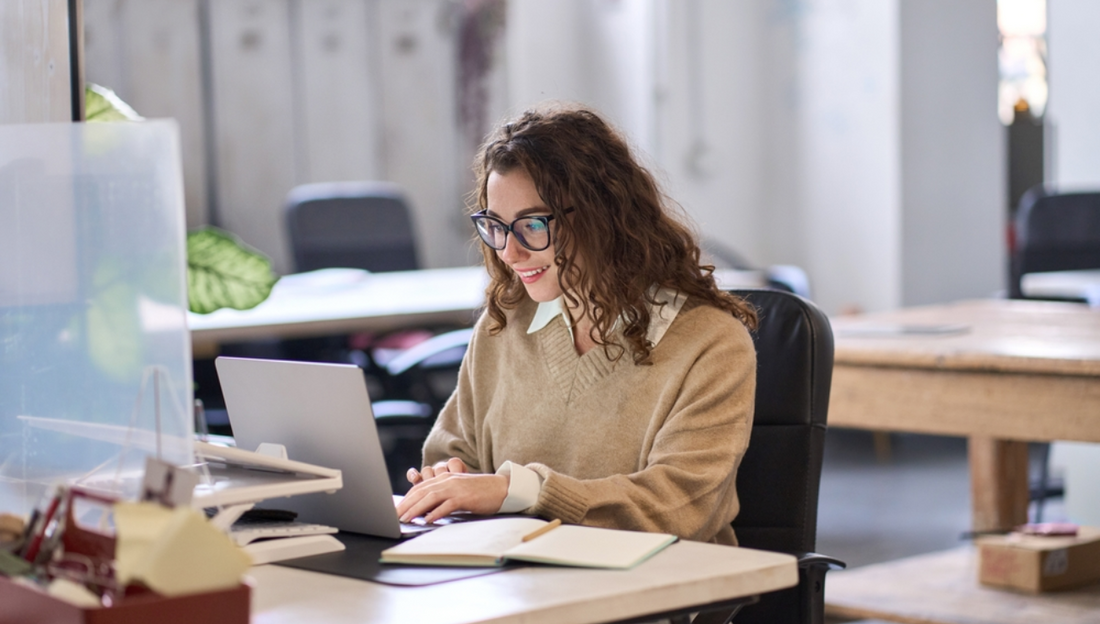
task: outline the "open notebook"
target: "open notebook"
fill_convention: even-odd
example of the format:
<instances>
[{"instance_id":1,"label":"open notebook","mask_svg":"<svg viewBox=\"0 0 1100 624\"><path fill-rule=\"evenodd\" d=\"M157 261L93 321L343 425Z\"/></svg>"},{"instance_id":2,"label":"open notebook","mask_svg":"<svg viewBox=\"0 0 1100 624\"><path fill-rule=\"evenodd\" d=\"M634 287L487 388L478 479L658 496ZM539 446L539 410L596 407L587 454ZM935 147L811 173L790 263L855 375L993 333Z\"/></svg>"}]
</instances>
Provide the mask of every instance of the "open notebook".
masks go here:
<instances>
[{"instance_id":1,"label":"open notebook","mask_svg":"<svg viewBox=\"0 0 1100 624\"><path fill-rule=\"evenodd\" d=\"M526 542L522 539L548 524L545 520L534 518L501 518L448 525L381 551L382 563L396 563L453 566L499 566L510 560L581 567L630 569L677 540L676 536L667 534L638 532L571 525L558 526Z\"/></svg>"}]
</instances>

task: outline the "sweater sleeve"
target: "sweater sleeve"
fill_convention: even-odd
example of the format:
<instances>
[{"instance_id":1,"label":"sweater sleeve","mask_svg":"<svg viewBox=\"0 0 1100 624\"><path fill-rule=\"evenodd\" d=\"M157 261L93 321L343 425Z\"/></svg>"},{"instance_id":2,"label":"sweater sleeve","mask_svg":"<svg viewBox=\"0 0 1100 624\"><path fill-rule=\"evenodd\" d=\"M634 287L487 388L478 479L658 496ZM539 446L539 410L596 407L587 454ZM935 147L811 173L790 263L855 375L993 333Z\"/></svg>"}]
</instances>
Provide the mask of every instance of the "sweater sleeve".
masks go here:
<instances>
[{"instance_id":1,"label":"sweater sleeve","mask_svg":"<svg viewBox=\"0 0 1100 624\"><path fill-rule=\"evenodd\" d=\"M474 417L474 392L473 388L475 352L482 333L484 316L476 327L459 369L458 382L455 390L442 409L425 442L422 453L423 465L429 465L455 457L460 459L474 472L483 472L477 454L477 430Z\"/></svg>"},{"instance_id":2,"label":"sweater sleeve","mask_svg":"<svg viewBox=\"0 0 1100 624\"><path fill-rule=\"evenodd\" d=\"M539 463L528 464L544 478L539 500L531 510L539 516L558 518L570 523L675 534L685 539L736 543L729 525L740 509L735 489L737 469L748 445L754 407L756 363L754 346L746 329L738 323L739 331L725 324L721 331L715 331L683 377L681 389L654 438L652 446L638 472L584 480L568 476Z\"/></svg>"}]
</instances>

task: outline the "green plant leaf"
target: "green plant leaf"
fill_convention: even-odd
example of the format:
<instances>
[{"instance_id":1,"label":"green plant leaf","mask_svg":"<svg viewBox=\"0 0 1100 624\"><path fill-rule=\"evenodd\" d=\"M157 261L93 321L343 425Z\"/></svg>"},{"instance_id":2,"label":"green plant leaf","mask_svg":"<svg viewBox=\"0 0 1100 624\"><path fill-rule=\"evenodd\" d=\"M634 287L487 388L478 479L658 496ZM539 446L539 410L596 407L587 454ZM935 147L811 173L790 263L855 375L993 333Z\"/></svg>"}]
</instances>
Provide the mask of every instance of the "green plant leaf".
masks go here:
<instances>
[{"instance_id":1,"label":"green plant leaf","mask_svg":"<svg viewBox=\"0 0 1100 624\"><path fill-rule=\"evenodd\" d=\"M145 354L143 348L141 322L138 310L138 288L127 279L127 270L116 261L108 259L99 262L93 278L93 288L86 314L87 344L90 359L105 376L113 380L123 382L140 377Z\"/></svg>"},{"instance_id":2,"label":"green plant leaf","mask_svg":"<svg viewBox=\"0 0 1100 624\"><path fill-rule=\"evenodd\" d=\"M266 299L278 278L272 271L270 261L263 255L248 247L231 234L211 226L188 233L187 240L189 308L192 312L206 314L225 307L241 310L253 308Z\"/></svg>"},{"instance_id":3,"label":"green plant leaf","mask_svg":"<svg viewBox=\"0 0 1100 624\"><path fill-rule=\"evenodd\" d=\"M187 233L187 273L189 308L192 312L206 314L222 308L251 309L266 299L278 277L272 273L270 262L266 257L243 243L232 234L210 227ZM93 83L85 83L85 121L92 122L139 121L144 119L110 89Z\"/></svg>"},{"instance_id":4,"label":"green plant leaf","mask_svg":"<svg viewBox=\"0 0 1100 624\"><path fill-rule=\"evenodd\" d=\"M112 90L93 83L86 83L85 92L85 122L133 121L140 121L144 119L136 111L117 96Z\"/></svg>"}]
</instances>

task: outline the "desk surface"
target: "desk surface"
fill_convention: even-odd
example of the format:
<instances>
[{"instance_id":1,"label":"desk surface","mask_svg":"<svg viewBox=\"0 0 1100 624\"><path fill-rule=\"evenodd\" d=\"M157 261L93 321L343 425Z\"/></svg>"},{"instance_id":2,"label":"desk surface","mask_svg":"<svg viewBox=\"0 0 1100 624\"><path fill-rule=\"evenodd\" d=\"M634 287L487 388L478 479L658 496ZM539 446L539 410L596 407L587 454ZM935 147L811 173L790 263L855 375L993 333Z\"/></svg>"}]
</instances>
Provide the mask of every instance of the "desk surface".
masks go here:
<instances>
[{"instance_id":1,"label":"desk surface","mask_svg":"<svg viewBox=\"0 0 1100 624\"><path fill-rule=\"evenodd\" d=\"M297 624L301 622L324 622L333 624L430 622L440 624L523 622L527 624L576 624L612 621L758 594L793 586L798 582L796 560L790 555L683 541L673 545L633 569L624 571L552 567L532 567L423 587L396 587L270 565L255 567L249 572L255 582L252 609L254 624Z\"/></svg>"},{"instance_id":2,"label":"desk surface","mask_svg":"<svg viewBox=\"0 0 1100 624\"><path fill-rule=\"evenodd\" d=\"M1100 312L1081 304L1058 302L990 299L911 308L892 312L832 318L835 341L835 360L838 365L897 366L929 369L1100 376Z\"/></svg>"},{"instance_id":3,"label":"desk surface","mask_svg":"<svg viewBox=\"0 0 1100 624\"><path fill-rule=\"evenodd\" d=\"M1017 300L979 300L834 319L835 361L828 419L831 425L945 435L978 436L1025 441L1070 440L1100 442L1100 312L1082 304ZM955 325L940 333L902 333L885 331L900 326L915 330Z\"/></svg>"}]
</instances>

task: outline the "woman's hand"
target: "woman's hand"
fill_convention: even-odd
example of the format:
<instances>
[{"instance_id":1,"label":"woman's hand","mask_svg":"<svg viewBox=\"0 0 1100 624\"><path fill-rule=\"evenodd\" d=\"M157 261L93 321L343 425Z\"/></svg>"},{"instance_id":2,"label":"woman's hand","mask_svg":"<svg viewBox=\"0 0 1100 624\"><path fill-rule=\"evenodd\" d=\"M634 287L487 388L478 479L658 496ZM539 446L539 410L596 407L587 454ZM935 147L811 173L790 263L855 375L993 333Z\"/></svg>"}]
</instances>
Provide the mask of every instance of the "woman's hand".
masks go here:
<instances>
[{"instance_id":1,"label":"woman's hand","mask_svg":"<svg viewBox=\"0 0 1100 624\"><path fill-rule=\"evenodd\" d=\"M469 469L461 459L453 457L445 461L438 462L432 466L425 466L419 472L414 468L410 468L407 472L407 479L411 484L415 485L439 475L446 473L468 473Z\"/></svg>"},{"instance_id":2,"label":"woman's hand","mask_svg":"<svg viewBox=\"0 0 1100 624\"><path fill-rule=\"evenodd\" d=\"M427 522L431 523L455 511L463 511L486 515L496 513L504 502L508 492L509 478L503 475L489 474L472 474L450 470L436 471L437 466L423 468L422 477L431 469L434 476L421 479L405 496L397 507L397 513L402 522L408 522L417 517L423 516Z\"/></svg>"}]
</instances>

